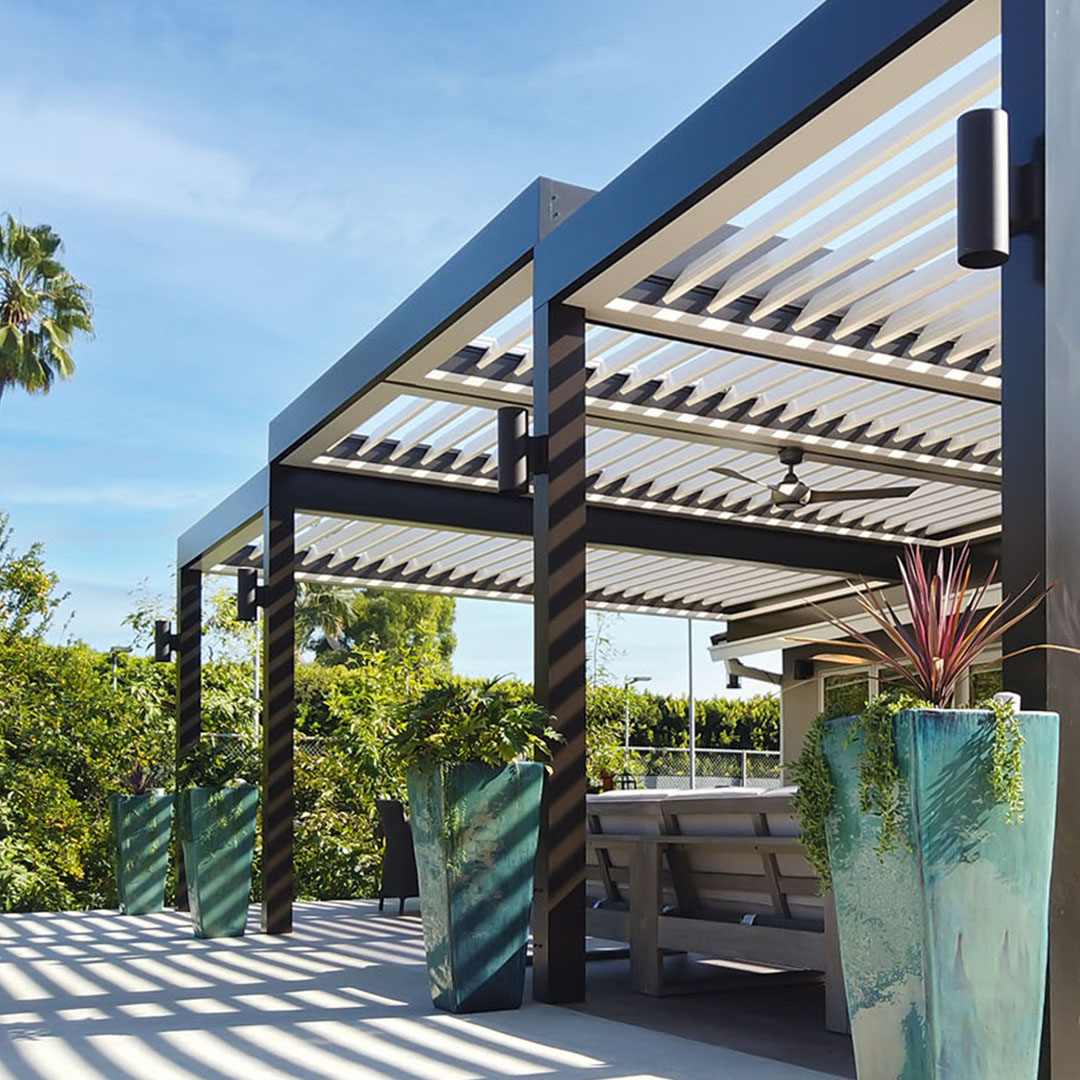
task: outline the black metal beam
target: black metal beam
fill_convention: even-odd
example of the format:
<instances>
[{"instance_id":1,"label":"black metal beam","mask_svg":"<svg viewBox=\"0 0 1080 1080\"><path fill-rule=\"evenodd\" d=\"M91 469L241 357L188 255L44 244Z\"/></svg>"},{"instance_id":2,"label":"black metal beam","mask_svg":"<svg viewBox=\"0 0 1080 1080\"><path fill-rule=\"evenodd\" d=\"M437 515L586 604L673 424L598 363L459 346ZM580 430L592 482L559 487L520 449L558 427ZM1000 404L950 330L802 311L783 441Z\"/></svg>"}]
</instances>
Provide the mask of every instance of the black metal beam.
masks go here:
<instances>
[{"instance_id":1,"label":"black metal beam","mask_svg":"<svg viewBox=\"0 0 1080 1080\"><path fill-rule=\"evenodd\" d=\"M557 1005L585 999L585 853L586 531L585 322L582 310L552 303L534 310L534 436L547 442L547 465L534 476L533 520L534 556L534 689L537 699L552 711L565 742L555 748L545 791L533 905L533 987L535 999Z\"/></svg>"},{"instance_id":2,"label":"black metal beam","mask_svg":"<svg viewBox=\"0 0 1080 1080\"><path fill-rule=\"evenodd\" d=\"M587 510L586 535L587 544L691 557L712 557L831 574L897 580L896 560L903 547L892 543L837 537L823 533L768 527L673 513L657 513L590 503ZM456 485L401 480L333 470L286 466L275 467L281 492L299 512L407 522L412 524L515 536L531 536L534 522L529 498L509 497Z\"/></svg>"},{"instance_id":3,"label":"black metal beam","mask_svg":"<svg viewBox=\"0 0 1080 1080\"><path fill-rule=\"evenodd\" d=\"M529 499L504 497L470 488L367 475L353 472L279 465L276 470L282 492L299 512L335 516L381 519L488 533L529 536L532 527Z\"/></svg>"},{"instance_id":4,"label":"black metal beam","mask_svg":"<svg viewBox=\"0 0 1080 1080\"><path fill-rule=\"evenodd\" d=\"M201 676L201 655L202 625L201 602L202 576L199 570L181 567L177 574L176 734L175 755L177 768L177 784L179 789L179 766L200 740L202 723ZM182 849L177 841L177 885L176 908L187 910L187 891Z\"/></svg>"},{"instance_id":5,"label":"black metal beam","mask_svg":"<svg viewBox=\"0 0 1080 1080\"><path fill-rule=\"evenodd\" d=\"M1002 350L1007 359L1003 375L1003 567L1006 592L1017 593L1033 578L1040 589L1061 579L1039 610L1005 636L1005 651L1046 642L1080 646L1080 486L1076 481L1076 463L1080 458L1080 382L1077 378L1080 309L1076 303L1078 227L1075 207L1080 171L1075 145L1080 109L1074 90L1080 27L1075 6L1051 0L1002 0L1002 103L1010 118L1011 165L1023 166L1045 155L1045 248L1040 235L1014 235L1010 260L1002 269ZM1075 960L1080 947L1080 786L1075 782L1080 764L1080 658L1064 653L1038 650L1005 661L1005 687L1020 693L1027 708L1055 710L1062 718L1055 857L1051 891L1048 1003L1041 1076L1064 1080L1075 1076L1080 1054L1080 967Z\"/></svg>"},{"instance_id":6,"label":"black metal beam","mask_svg":"<svg viewBox=\"0 0 1080 1080\"><path fill-rule=\"evenodd\" d=\"M625 255L874 74L974 0L906 0L902 3L875 4L860 0L827 0L609 184L577 213L571 225L552 234L538 249L534 280L534 303L563 297Z\"/></svg>"},{"instance_id":7,"label":"black metal beam","mask_svg":"<svg viewBox=\"0 0 1080 1080\"><path fill-rule=\"evenodd\" d=\"M275 468L271 470L269 501L264 517L264 613L262 822L263 930L274 935L291 931L294 893L294 792L295 648L294 507L279 489Z\"/></svg>"},{"instance_id":8,"label":"black metal beam","mask_svg":"<svg viewBox=\"0 0 1080 1080\"><path fill-rule=\"evenodd\" d=\"M539 240L563 222L594 194L591 190L540 178L533 182L411 295L270 422L269 459L277 461L387 377L468 310L527 265Z\"/></svg>"},{"instance_id":9,"label":"black metal beam","mask_svg":"<svg viewBox=\"0 0 1080 1080\"><path fill-rule=\"evenodd\" d=\"M899 579L896 560L902 550L902 545L830 536L826 534L744 524L723 520L640 511L590 504L588 508L587 537L590 544L691 557L711 557L822 573L893 580Z\"/></svg>"},{"instance_id":10,"label":"black metal beam","mask_svg":"<svg viewBox=\"0 0 1080 1080\"><path fill-rule=\"evenodd\" d=\"M784 596L771 597L726 608L723 614L728 618L727 634L716 636L732 642L778 636L824 621L820 610L844 619L859 615L862 610L853 595L814 600L814 591L806 590ZM984 580L994 568L1000 557L1000 541L993 539L972 546L970 550L971 567L974 580ZM898 582L899 574L894 554L891 574L873 575L846 574L844 578L855 583L876 576L888 582ZM780 609L778 605L788 601L798 601ZM820 586L816 591L819 596L828 590Z\"/></svg>"}]
</instances>

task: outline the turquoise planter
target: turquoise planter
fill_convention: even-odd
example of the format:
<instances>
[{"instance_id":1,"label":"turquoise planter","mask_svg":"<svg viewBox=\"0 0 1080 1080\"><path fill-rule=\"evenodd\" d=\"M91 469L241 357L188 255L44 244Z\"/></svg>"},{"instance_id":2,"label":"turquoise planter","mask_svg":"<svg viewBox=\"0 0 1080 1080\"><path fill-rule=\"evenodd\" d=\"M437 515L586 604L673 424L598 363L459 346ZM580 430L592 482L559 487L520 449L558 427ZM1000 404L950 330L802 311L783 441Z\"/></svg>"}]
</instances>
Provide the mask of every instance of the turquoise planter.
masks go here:
<instances>
[{"instance_id":1,"label":"turquoise planter","mask_svg":"<svg viewBox=\"0 0 1080 1080\"><path fill-rule=\"evenodd\" d=\"M851 718L830 722L822 744L836 787L836 802L827 824L841 951L859 1080L1036 1080L1041 1033L1047 953L1048 912L1057 782L1059 720L1053 714L1021 713L1026 814L1021 825L1006 824L1003 805L994 802L988 779L994 720L988 712L929 710L901 712L895 720L898 759L903 783L902 811L912 849L899 848L880 861L875 849L880 819L860 812L858 802L859 739L853 739Z\"/></svg>"},{"instance_id":2,"label":"turquoise planter","mask_svg":"<svg viewBox=\"0 0 1080 1080\"><path fill-rule=\"evenodd\" d=\"M497 769L470 763L408 774L410 810L417 861L425 943L432 996L435 1006L456 1013L518 1008L522 1000L544 769L540 763L523 763Z\"/></svg>"},{"instance_id":3,"label":"turquoise planter","mask_svg":"<svg viewBox=\"0 0 1080 1080\"><path fill-rule=\"evenodd\" d=\"M113 795L110 800L110 853L116 880L120 911L126 915L139 915L159 912L163 910L172 820L173 798L161 790L138 795Z\"/></svg>"},{"instance_id":4,"label":"turquoise planter","mask_svg":"<svg viewBox=\"0 0 1080 1080\"><path fill-rule=\"evenodd\" d=\"M252 866L259 791L255 786L242 785L222 788L194 787L181 791L179 797L179 828L183 851L189 904L195 936L201 938L242 936L245 930L251 889Z\"/></svg>"}]
</instances>

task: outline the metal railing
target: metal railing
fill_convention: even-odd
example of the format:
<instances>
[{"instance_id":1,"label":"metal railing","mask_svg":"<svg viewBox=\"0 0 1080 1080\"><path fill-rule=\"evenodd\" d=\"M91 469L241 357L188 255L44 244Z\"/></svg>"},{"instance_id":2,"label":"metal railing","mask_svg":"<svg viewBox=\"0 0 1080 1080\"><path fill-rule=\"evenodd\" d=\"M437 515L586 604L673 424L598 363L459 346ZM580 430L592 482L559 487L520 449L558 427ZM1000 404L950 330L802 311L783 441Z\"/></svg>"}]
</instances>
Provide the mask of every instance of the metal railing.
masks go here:
<instances>
[{"instance_id":1,"label":"metal railing","mask_svg":"<svg viewBox=\"0 0 1080 1080\"><path fill-rule=\"evenodd\" d=\"M694 782L691 786L691 757L689 748L630 746L629 771L640 788L708 788L738 786L773 788L783 786L783 772L779 751L720 749L696 749L694 756Z\"/></svg>"}]
</instances>

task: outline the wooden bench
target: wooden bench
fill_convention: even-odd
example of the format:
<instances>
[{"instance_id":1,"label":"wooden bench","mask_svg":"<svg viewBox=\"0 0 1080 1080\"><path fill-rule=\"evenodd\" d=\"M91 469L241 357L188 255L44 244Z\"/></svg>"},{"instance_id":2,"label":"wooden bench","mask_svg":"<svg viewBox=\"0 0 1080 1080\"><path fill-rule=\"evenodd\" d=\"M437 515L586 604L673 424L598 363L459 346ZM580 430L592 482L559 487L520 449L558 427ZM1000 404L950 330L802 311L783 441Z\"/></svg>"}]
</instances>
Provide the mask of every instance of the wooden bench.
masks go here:
<instances>
[{"instance_id":1,"label":"wooden bench","mask_svg":"<svg viewBox=\"0 0 1080 1080\"><path fill-rule=\"evenodd\" d=\"M791 809L790 790L724 789L705 792L621 792L588 797L588 894L587 930L590 935L630 943L631 983L638 992L655 995L665 993L663 958L666 952L686 952L792 970L822 972L825 980L827 1029L846 1033L848 1023L831 896L819 896L817 879L808 866Z\"/></svg>"}]
</instances>

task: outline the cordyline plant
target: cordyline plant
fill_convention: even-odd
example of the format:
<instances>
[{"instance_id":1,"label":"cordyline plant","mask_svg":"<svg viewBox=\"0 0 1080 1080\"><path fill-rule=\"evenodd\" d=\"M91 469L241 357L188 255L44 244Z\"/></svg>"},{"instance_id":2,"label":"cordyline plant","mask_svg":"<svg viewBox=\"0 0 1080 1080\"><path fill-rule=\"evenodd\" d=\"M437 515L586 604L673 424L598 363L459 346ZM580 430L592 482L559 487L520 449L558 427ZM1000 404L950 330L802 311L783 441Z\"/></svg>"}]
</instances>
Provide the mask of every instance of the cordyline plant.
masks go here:
<instances>
[{"instance_id":1,"label":"cordyline plant","mask_svg":"<svg viewBox=\"0 0 1080 1080\"><path fill-rule=\"evenodd\" d=\"M853 729L861 738L859 798L861 810L881 819L877 848L880 856L907 840L904 834L900 772L896 756L894 718L903 709L950 706L963 673L991 646L1040 605L1050 590L1036 592L1033 581L1017 596L987 607L987 597L997 569L996 562L983 582L973 585L968 545L957 551L941 551L929 569L921 548L912 544L899 562L909 623L904 621L884 595L866 585L856 600L886 641L882 646L845 620L818 608L820 613L849 639L844 645L866 654L822 653L815 658L841 664L865 665L874 661L892 672L903 689L893 688L867 704ZM822 738L829 713L815 720L799 758L788 767L797 788L792 807L800 821L805 851L825 890L831 885L825 825L834 797L832 778L822 752ZM988 701L977 706L991 711L995 719L988 780L992 796L1005 807L1006 820L1017 822L1023 819L1022 729L1010 701ZM1035 649L1056 649L1079 654L1080 649L1040 643L1006 654L1001 660ZM793 638L797 641L818 645L832 644L819 639Z\"/></svg>"},{"instance_id":2,"label":"cordyline plant","mask_svg":"<svg viewBox=\"0 0 1080 1080\"><path fill-rule=\"evenodd\" d=\"M131 795L142 795L152 792L157 787L156 776L144 768L140 759L136 755L134 767L123 779L122 784Z\"/></svg>"},{"instance_id":3,"label":"cordyline plant","mask_svg":"<svg viewBox=\"0 0 1080 1080\"><path fill-rule=\"evenodd\" d=\"M873 660L888 668L921 699L936 707L946 707L953 701L959 680L976 659L1015 625L1037 608L1051 589L1033 594L1034 580L1019 594L982 611L997 569L996 562L983 582L972 586L969 546L965 544L960 550L939 551L935 568L929 571L920 546L910 544L899 561L905 604L910 614L910 626L905 623L883 594L867 586L856 598L863 612L872 618L876 629L884 634L893 651L878 644L843 619L817 609L850 639L845 646L865 650L867 655L825 654L816 658L836 663L864 665ZM1034 645L1006 654L1001 660L1035 649L1059 649L1077 654L1079 650L1060 645ZM827 644L819 639L795 638L804 643Z\"/></svg>"}]
</instances>

